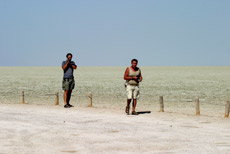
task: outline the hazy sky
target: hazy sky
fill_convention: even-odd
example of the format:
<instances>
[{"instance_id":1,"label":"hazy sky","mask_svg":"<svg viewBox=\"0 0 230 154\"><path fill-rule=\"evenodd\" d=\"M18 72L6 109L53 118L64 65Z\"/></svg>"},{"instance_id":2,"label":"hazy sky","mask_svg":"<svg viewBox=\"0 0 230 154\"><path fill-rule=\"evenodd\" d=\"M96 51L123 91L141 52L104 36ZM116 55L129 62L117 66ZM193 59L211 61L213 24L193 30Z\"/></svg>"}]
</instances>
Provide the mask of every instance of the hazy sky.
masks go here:
<instances>
[{"instance_id":1,"label":"hazy sky","mask_svg":"<svg viewBox=\"0 0 230 154\"><path fill-rule=\"evenodd\" d=\"M0 66L60 66L67 52L73 53L73 60L80 66L123 66L130 65L131 58L137 58L141 66L145 65L149 66L168 65L230 65L230 0L0 0Z\"/></svg>"}]
</instances>

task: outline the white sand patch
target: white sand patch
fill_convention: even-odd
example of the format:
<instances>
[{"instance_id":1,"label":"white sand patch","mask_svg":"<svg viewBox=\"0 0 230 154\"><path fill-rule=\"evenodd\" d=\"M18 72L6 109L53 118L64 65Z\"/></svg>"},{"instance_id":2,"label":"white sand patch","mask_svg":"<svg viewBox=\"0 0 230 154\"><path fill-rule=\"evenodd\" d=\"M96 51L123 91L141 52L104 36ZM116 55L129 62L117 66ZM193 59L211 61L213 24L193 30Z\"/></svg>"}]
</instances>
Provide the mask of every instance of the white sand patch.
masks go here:
<instances>
[{"instance_id":1,"label":"white sand patch","mask_svg":"<svg viewBox=\"0 0 230 154\"><path fill-rule=\"evenodd\" d=\"M107 153L117 153L121 154L136 153L177 154L229 154L230 148L230 119L226 119L222 117L200 116L172 113L166 113L152 112L148 114L141 114L137 116L125 115L124 111L107 109L93 108L82 108L76 107L69 109L65 109L61 106L18 105L0 104L0 154L54 154L77 153L92 153L96 154Z\"/></svg>"}]
</instances>

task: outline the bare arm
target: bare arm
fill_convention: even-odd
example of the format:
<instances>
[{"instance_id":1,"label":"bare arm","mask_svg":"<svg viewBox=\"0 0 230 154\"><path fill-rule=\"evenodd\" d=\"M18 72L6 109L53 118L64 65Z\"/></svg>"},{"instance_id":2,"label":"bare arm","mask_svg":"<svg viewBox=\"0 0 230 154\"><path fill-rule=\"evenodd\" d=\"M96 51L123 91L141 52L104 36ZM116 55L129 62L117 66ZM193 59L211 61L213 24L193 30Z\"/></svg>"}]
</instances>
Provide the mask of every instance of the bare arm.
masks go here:
<instances>
[{"instance_id":1,"label":"bare arm","mask_svg":"<svg viewBox=\"0 0 230 154\"><path fill-rule=\"evenodd\" d=\"M77 66L75 65L71 65L73 69L77 69Z\"/></svg>"},{"instance_id":2,"label":"bare arm","mask_svg":"<svg viewBox=\"0 0 230 154\"><path fill-rule=\"evenodd\" d=\"M143 78L142 79L141 69L140 72L139 76L140 76L138 81L141 82Z\"/></svg>"},{"instance_id":3,"label":"bare arm","mask_svg":"<svg viewBox=\"0 0 230 154\"><path fill-rule=\"evenodd\" d=\"M128 76L129 72L129 69L127 68L124 75L124 80L130 80L131 77Z\"/></svg>"},{"instance_id":4,"label":"bare arm","mask_svg":"<svg viewBox=\"0 0 230 154\"><path fill-rule=\"evenodd\" d=\"M71 61L70 64L73 69L77 69L77 67L75 63L76 62Z\"/></svg>"},{"instance_id":5,"label":"bare arm","mask_svg":"<svg viewBox=\"0 0 230 154\"><path fill-rule=\"evenodd\" d=\"M67 61L65 65L62 66L62 68L64 71L67 67L69 63L69 61Z\"/></svg>"}]
</instances>

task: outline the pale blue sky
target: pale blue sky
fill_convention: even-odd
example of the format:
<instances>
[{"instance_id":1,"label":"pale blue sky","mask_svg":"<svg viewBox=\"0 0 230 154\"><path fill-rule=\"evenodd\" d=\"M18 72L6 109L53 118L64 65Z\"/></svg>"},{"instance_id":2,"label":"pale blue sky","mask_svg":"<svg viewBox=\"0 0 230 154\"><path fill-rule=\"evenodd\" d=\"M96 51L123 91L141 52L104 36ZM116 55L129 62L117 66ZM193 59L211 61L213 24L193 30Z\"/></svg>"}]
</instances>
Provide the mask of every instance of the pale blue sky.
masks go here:
<instances>
[{"instance_id":1,"label":"pale blue sky","mask_svg":"<svg viewBox=\"0 0 230 154\"><path fill-rule=\"evenodd\" d=\"M67 52L73 53L73 60L80 66L124 66L129 65L132 58L138 58L140 66L154 66L165 65L169 66L180 65L230 65L230 0L0 0L0 66L60 66Z\"/></svg>"}]
</instances>

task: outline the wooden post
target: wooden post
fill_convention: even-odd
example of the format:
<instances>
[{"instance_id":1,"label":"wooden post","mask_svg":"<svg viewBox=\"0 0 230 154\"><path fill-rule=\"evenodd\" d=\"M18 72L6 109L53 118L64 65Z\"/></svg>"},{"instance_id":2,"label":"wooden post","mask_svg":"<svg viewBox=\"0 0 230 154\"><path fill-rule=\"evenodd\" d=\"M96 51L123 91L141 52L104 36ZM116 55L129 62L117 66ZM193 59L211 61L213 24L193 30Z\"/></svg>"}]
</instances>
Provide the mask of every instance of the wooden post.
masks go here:
<instances>
[{"instance_id":1,"label":"wooden post","mask_svg":"<svg viewBox=\"0 0 230 154\"><path fill-rule=\"evenodd\" d=\"M56 97L55 104L55 105L59 105L59 93L57 91L55 95L56 96L55 99Z\"/></svg>"},{"instance_id":2,"label":"wooden post","mask_svg":"<svg viewBox=\"0 0 230 154\"><path fill-rule=\"evenodd\" d=\"M22 99L22 100L21 104L25 104L24 93L24 91L21 91Z\"/></svg>"},{"instance_id":3,"label":"wooden post","mask_svg":"<svg viewBox=\"0 0 230 154\"><path fill-rule=\"evenodd\" d=\"M199 102L199 98L195 100L196 106L196 115L200 115L200 109Z\"/></svg>"},{"instance_id":4,"label":"wooden post","mask_svg":"<svg viewBox=\"0 0 230 154\"><path fill-rule=\"evenodd\" d=\"M225 118L228 118L229 117L230 107L230 101L227 101L225 107Z\"/></svg>"},{"instance_id":5,"label":"wooden post","mask_svg":"<svg viewBox=\"0 0 230 154\"><path fill-rule=\"evenodd\" d=\"M163 96L160 96L159 98L160 108L160 112L164 112L164 105L163 100Z\"/></svg>"},{"instance_id":6,"label":"wooden post","mask_svg":"<svg viewBox=\"0 0 230 154\"><path fill-rule=\"evenodd\" d=\"M92 107L92 94L89 94L88 96L89 100L89 104L88 107Z\"/></svg>"}]
</instances>

